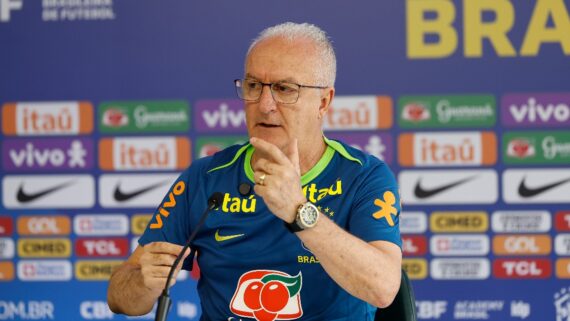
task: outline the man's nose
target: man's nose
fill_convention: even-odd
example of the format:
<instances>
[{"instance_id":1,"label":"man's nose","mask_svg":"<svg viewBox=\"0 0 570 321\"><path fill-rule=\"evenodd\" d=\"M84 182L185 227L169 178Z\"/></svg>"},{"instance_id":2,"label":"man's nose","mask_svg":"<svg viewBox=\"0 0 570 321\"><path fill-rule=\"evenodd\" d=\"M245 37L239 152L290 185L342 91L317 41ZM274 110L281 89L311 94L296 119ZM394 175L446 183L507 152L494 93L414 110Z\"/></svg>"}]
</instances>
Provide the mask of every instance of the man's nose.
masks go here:
<instances>
[{"instance_id":1,"label":"man's nose","mask_svg":"<svg viewBox=\"0 0 570 321\"><path fill-rule=\"evenodd\" d=\"M276 103L272 95L270 85L263 85L262 91L259 100L259 107L261 112L265 113L269 113L275 110L276 108Z\"/></svg>"}]
</instances>

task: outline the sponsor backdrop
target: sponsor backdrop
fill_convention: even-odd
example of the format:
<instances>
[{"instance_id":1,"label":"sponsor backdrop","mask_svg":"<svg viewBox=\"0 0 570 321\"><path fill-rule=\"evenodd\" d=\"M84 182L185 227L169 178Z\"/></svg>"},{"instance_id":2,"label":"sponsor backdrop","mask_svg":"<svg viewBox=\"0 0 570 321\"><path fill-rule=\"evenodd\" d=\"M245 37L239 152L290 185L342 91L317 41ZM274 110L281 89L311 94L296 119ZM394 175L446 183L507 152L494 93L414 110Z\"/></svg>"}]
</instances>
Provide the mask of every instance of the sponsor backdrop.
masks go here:
<instances>
[{"instance_id":1,"label":"sponsor backdrop","mask_svg":"<svg viewBox=\"0 0 570 321\"><path fill-rule=\"evenodd\" d=\"M338 53L337 97L325 121L327 136L341 139L386 161L398 177L404 209L401 218L406 269L415 287L419 320L570 320L570 21L568 0L521 0L289 1L272 4L259 0L193 2L180 0L0 0L1 203L0 208L0 320L126 320L106 308L106 282L113 268L126 258L177 174L196 159L247 139L241 102L235 98L232 81L242 75L243 58L250 39L265 26L289 20L314 22L330 32ZM182 274L172 293L174 304L170 320L198 320L201 308L195 290L198 271Z\"/></svg>"}]
</instances>

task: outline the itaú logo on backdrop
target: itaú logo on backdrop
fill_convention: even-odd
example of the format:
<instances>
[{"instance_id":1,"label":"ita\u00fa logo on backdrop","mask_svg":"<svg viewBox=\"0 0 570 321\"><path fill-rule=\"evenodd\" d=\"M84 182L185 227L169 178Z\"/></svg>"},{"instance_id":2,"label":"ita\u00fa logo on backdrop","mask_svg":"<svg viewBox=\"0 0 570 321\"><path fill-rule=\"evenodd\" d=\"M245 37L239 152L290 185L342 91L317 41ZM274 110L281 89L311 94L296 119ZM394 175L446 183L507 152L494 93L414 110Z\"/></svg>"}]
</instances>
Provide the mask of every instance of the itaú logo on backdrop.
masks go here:
<instances>
[{"instance_id":1,"label":"ita\u00fa logo on backdrop","mask_svg":"<svg viewBox=\"0 0 570 321\"><path fill-rule=\"evenodd\" d=\"M288 320L292 320L297 319L303 315L300 292L302 285L302 275L300 271L295 277L279 271L265 270L254 270L245 273L240 278L238 282L237 287L230 304L230 308L232 312L239 316L248 317L252 317L259 321Z\"/></svg>"}]
</instances>

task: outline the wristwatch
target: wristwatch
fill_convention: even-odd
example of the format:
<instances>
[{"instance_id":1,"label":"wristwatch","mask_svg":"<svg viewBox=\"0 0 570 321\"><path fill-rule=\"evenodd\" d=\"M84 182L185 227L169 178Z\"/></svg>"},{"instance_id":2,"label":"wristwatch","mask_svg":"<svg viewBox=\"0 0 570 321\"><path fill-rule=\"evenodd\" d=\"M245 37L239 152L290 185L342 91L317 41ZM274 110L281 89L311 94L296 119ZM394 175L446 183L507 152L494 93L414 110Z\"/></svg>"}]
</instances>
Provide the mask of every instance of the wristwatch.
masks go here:
<instances>
[{"instance_id":1,"label":"wristwatch","mask_svg":"<svg viewBox=\"0 0 570 321\"><path fill-rule=\"evenodd\" d=\"M307 202L298 206L296 217L294 222L290 223L285 222L285 226L292 232L297 232L314 227L318 220L319 216L319 212L317 208L312 202Z\"/></svg>"}]
</instances>

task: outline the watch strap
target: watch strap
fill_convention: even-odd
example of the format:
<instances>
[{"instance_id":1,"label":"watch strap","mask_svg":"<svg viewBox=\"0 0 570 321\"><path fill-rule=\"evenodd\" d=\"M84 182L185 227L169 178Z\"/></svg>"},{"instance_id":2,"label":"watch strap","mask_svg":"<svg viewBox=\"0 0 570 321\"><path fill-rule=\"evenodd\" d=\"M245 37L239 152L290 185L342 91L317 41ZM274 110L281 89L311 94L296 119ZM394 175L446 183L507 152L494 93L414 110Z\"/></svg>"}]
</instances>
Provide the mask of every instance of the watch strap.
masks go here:
<instances>
[{"instance_id":1,"label":"watch strap","mask_svg":"<svg viewBox=\"0 0 570 321\"><path fill-rule=\"evenodd\" d=\"M291 223L284 221L285 226L290 232L295 233L304 230L304 228L298 224L298 218L300 210L303 208L304 204L302 204L298 206L295 217L294 221Z\"/></svg>"},{"instance_id":2,"label":"watch strap","mask_svg":"<svg viewBox=\"0 0 570 321\"><path fill-rule=\"evenodd\" d=\"M284 221L284 224L285 226L290 232L295 233L303 230L303 228L297 224L297 220L296 220L291 223L288 223Z\"/></svg>"}]
</instances>

